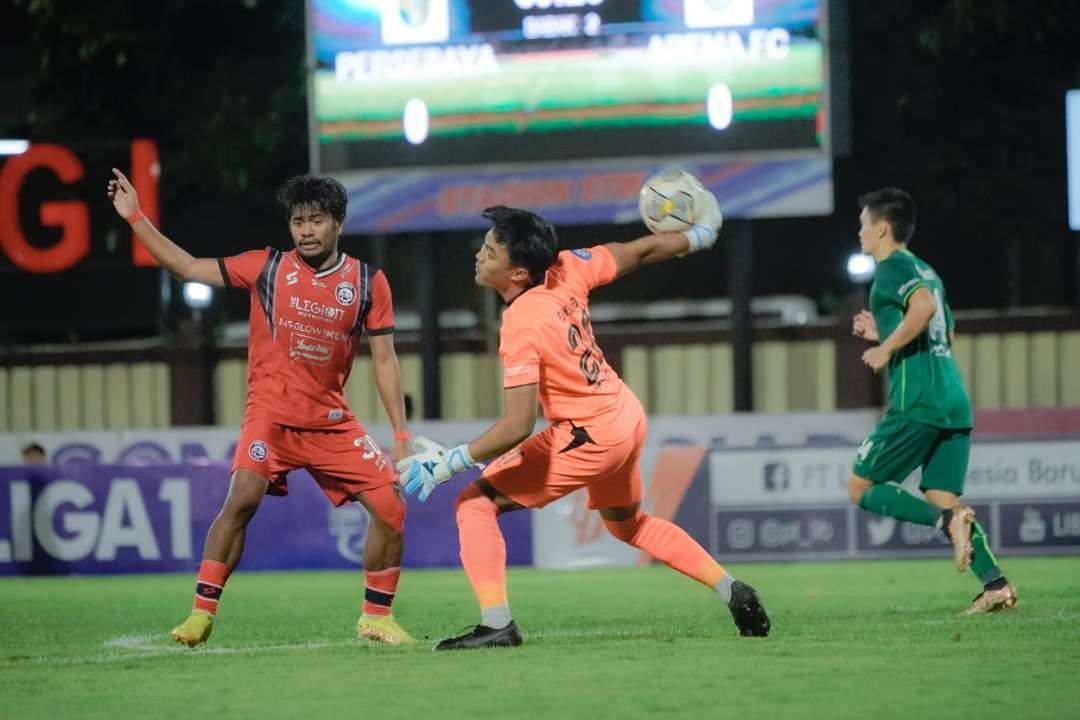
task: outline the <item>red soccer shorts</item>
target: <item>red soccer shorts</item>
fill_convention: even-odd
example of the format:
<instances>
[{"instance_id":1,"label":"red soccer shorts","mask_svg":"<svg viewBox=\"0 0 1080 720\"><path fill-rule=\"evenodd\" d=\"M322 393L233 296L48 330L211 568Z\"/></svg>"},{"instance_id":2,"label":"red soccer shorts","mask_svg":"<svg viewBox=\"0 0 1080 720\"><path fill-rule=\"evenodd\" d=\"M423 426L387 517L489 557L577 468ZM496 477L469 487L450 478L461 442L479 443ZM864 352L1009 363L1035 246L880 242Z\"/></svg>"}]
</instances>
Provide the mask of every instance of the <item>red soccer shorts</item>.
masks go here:
<instances>
[{"instance_id":1,"label":"red soccer shorts","mask_svg":"<svg viewBox=\"0 0 1080 720\"><path fill-rule=\"evenodd\" d=\"M298 468L307 469L332 503L337 507L353 499L356 494L373 490L397 481L392 463L358 422L343 429L323 430L294 428L259 419L247 414L242 424L231 470L246 469L265 477L270 483L268 495L283 496L288 494L287 473Z\"/></svg>"}]
</instances>

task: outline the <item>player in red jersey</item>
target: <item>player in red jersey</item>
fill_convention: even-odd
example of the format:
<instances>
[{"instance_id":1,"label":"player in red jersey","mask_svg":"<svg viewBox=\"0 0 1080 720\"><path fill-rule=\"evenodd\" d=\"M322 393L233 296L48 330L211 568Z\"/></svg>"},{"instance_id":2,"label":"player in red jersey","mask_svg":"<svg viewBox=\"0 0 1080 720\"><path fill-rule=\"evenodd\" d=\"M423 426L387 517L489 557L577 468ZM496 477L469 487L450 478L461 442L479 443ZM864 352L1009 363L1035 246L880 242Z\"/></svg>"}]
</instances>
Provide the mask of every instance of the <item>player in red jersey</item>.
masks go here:
<instances>
[{"instance_id":1,"label":"player in red jersey","mask_svg":"<svg viewBox=\"0 0 1080 720\"><path fill-rule=\"evenodd\" d=\"M508 607L505 576L506 548L496 519L499 514L523 508L539 508L582 487L587 490L589 507L598 510L609 533L708 587L726 603L742 636L767 636L770 621L753 587L735 579L679 526L641 511L642 487L639 460L648 425L641 403L606 362L592 331L588 300L590 291L642 266L711 247L722 220L715 198L705 190L694 226L686 231L651 235L636 240L556 253L556 232L544 219L528 211L498 206L483 212L493 225L476 257L476 284L496 290L507 304L500 333L500 354L504 368L504 416L479 438L449 450L418 437L419 454L397 463L400 481L423 501L437 485L476 462L496 458L484 468L482 477L461 491L456 506L462 563L480 606L481 622L470 633L440 641L435 650L521 645L522 639ZM539 401L550 426L533 435Z\"/></svg>"},{"instance_id":2,"label":"player in red jersey","mask_svg":"<svg viewBox=\"0 0 1080 720\"><path fill-rule=\"evenodd\" d=\"M225 582L241 559L246 528L265 494L286 496L288 471L305 467L335 506L358 500L372 515L364 549L365 594L358 636L395 645L413 641L390 614L399 578L405 508L393 469L347 405L343 390L363 333L368 334L377 389L394 430L393 459L401 459L410 453L399 367L393 341L394 322L390 286L381 270L338 251L347 202L346 190L334 179L303 176L291 178L279 189L277 198L286 214L294 248L287 252L266 248L226 258L194 258L154 228L139 209L137 194L123 173L115 169L107 191L112 204L159 263L178 279L251 292L247 403L233 462L230 491L206 538L192 613L171 635L191 648L208 639Z\"/></svg>"}]
</instances>

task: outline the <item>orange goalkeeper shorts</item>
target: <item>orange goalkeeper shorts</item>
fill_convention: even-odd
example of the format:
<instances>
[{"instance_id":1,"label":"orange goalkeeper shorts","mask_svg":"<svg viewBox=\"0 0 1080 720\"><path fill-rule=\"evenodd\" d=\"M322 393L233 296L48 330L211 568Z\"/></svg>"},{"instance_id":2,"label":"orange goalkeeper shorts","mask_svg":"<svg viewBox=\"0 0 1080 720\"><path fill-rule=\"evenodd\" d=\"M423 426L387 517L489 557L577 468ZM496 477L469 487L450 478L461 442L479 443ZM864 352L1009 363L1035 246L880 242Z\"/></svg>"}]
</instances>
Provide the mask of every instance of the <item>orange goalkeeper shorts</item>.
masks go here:
<instances>
[{"instance_id":1,"label":"orange goalkeeper shorts","mask_svg":"<svg viewBox=\"0 0 1080 720\"><path fill-rule=\"evenodd\" d=\"M490 463L483 471L483 477L495 490L524 507L539 508L582 487L588 491L588 506L592 509L629 506L642 501L642 485L639 461L647 430L647 419L637 399L620 413L617 421L627 427L622 439L603 445L597 445L589 439L589 424L576 425L568 421L561 421L538 433ZM604 433L611 437L609 426Z\"/></svg>"}]
</instances>

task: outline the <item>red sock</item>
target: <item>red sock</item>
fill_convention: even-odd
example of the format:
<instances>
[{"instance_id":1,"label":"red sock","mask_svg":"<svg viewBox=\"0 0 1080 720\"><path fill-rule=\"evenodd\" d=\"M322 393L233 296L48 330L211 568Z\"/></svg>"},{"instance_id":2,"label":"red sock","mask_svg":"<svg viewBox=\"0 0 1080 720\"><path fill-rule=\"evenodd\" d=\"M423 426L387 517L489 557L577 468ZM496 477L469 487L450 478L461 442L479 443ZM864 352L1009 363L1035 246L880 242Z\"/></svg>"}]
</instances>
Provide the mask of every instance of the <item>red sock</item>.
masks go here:
<instances>
[{"instance_id":1,"label":"red sock","mask_svg":"<svg viewBox=\"0 0 1080 720\"><path fill-rule=\"evenodd\" d=\"M669 521L646 515L639 510L634 517L622 521L605 520L605 525L613 536L648 553L673 569L711 588L715 588L716 584L726 573L723 567L683 530Z\"/></svg>"},{"instance_id":2,"label":"red sock","mask_svg":"<svg viewBox=\"0 0 1080 720\"><path fill-rule=\"evenodd\" d=\"M389 615L391 611L391 606L394 599L401 572L400 566L377 571L365 570L365 597L363 605L363 614L368 615Z\"/></svg>"},{"instance_id":3,"label":"red sock","mask_svg":"<svg viewBox=\"0 0 1080 720\"><path fill-rule=\"evenodd\" d=\"M461 548L460 553L463 566L482 610L507 603L506 580L506 551L505 542L497 523L497 506L476 487L471 484L458 496L456 514Z\"/></svg>"},{"instance_id":4,"label":"red sock","mask_svg":"<svg viewBox=\"0 0 1080 720\"><path fill-rule=\"evenodd\" d=\"M193 609L206 612L212 615L216 614L220 598L226 581L229 575L229 570L226 564L212 560L203 560L200 565L198 573Z\"/></svg>"}]
</instances>

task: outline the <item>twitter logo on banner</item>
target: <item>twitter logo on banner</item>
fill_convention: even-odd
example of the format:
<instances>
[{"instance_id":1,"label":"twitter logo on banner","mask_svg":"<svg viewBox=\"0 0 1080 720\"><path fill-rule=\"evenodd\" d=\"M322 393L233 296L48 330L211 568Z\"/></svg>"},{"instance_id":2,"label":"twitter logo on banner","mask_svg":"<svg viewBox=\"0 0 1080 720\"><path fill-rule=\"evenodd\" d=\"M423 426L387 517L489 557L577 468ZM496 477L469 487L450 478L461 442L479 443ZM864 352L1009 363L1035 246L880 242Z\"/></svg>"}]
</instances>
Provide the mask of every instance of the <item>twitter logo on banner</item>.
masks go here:
<instances>
[{"instance_id":1,"label":"twitter logo on banner","mask_svg":"<svg viewBox=\"0 0 1080 720\"><path fill-rule=\"evenodd\" d=\"M895 532L898 522L896 519L888 517L882 517L868 520L866 526L869 538L870 546L875 547L887 544L892 538Z\"/></svg>"}]
</instances>

